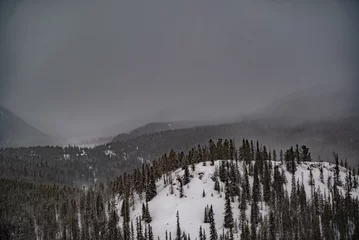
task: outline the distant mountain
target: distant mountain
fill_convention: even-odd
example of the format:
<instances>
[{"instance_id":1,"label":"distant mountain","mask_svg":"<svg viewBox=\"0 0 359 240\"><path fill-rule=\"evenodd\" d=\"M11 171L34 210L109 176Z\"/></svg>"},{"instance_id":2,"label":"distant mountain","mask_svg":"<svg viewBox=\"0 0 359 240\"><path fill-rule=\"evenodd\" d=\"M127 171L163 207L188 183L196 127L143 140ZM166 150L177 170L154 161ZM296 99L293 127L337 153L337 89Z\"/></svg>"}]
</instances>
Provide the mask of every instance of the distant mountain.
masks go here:
<instances>
[{"instance_id":1,"label":"distant mountain","mask_svg":"<svg viewBox=\"0 0 359 240\"><path fill-rule=\"evenodd\" d=\"M203 122L189 121L175 121L173 122L152 122L137 128L133 130L128 133L122 133L114 137L112 141L115 142L120 141L124 141L140 136L144 134L148 134L165 131L178 129L189 128L205 124Z\"/></svg>"},{"instance_id":2,"label":"distant mountain","mask_svg":"<svg viewBox=\"0 0 359 240\"><path fill-rule=\"evenodd\" d=\"M32 126L27 123L22 119L14 114L4 107L0 106L0 147L17 146L42 145L53 144L53 139L49 136Z\"/></svg>"},{"instance_id":3,"label":"distant mountain","mask_svg":"<svg viewBox=\"0 0 359 240\"><path fill-rule=\"evenodd\" d=\"M257 110L253 113L244 117L247 119L274 119L282 122L282 124L286 123L291 124L296 124L308 121L335 120L353 116L358 116L359 112L358 97L356 89L342 86L333 86L329 87L321 86L317 86L310 89L295 92L289 95L280 98L261 109Z\"/></svg>"}]
</instances>

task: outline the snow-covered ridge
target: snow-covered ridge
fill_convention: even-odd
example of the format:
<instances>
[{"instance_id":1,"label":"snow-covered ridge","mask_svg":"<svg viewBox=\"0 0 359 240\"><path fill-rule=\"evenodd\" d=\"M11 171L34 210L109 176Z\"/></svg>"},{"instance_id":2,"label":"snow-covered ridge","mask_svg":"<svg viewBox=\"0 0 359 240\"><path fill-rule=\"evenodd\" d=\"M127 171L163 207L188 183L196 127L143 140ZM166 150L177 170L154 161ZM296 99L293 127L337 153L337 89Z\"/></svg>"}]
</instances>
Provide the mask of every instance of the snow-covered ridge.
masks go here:
<instances>
[{"instance_id":1,"label":"snow-covered ridge","mask_svg":"<svg viewBox=\"0 0 359 240\"><path fill-rule=\"evenodd\" d=\"M179 182L175 180L184 176L184 170L178 169L170 174L173 180L173 186L174 192L172 195L170 184L164 178L169 179L169 174L163 176L160 180L156 182L157 194L148 204L150 213L152 220L151 224L155 240L159 238L164 239L166 230L172 235L173 240L176 235L176 213L179 212L180 218L181 229L191 236L192 239L198 238L199 226L203 228L208 235L210 231L208 223L204 223L204 208L208 205L213 205L214 216L218 234L221 234L223 230L225 205L225 199L224 195L225 183L219 181L220 185L220 191L214 190L214 184L213 177L217 173L222 160L215 161L214 166L210 166L210 162L196 164L194 171L190 170L191 179L189 184L183 187L184 193L184 197L180 199L179 188ZM333 182L334 169L335 165L325 162L304 162L297 165L297 169L295 175L295 182L303 183L306 193L307 201L310 201L313 189L318 190L324 195L329 196L330 192L328 185L328 181ZM131 219L134 220L142 215L142 204L145 203L145 197L140 198L136 193L131 200L130 215ZM290 197L292 188L291 184L292 174L287 170L285 165L278 162L271 161L273 169L276 165L286 178L284 189ZM239 205L239 199L235 199L232 203L232 208L235 224L238 223L240 214ZM268 215L269 207L263 200L259 204L259 213L262 217ZM348 172L347 169L340 167L340 179L344 183ZM238 162L238 168L239 172L243 177L245 164L244 162ZM354 199L359 197L359 188L351 190L351 195ZM240 239L240 229L235 231L234 236L235 239ZM118 213L120 213L122 204L122 200L117 201ZM250 207L248 206L246 212L246 217L249 222L250 216ZM343 186L338 188L344 197L345 191L345 183ZM309 181L310 175L313 175L314 186L310 186ZM249 176L249 183L252 189L253 183L253 176ZM321 180L320 170L322 167L323 172ZM262 183L260 188L263 189ZM205 195L203 198L203 191ZM263 197L263 191L261 193Z\"/></svg>"}]
</instances>

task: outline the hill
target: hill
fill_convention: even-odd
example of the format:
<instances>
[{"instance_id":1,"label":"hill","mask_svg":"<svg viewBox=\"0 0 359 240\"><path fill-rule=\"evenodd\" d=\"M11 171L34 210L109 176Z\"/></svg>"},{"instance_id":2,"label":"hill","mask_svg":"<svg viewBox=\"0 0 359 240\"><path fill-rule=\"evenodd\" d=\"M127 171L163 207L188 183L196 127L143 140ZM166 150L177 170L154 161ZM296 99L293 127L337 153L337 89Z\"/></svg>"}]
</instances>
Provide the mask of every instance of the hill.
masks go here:
<instances>
[{"instance_id":1,"label":"hill","mask_svg":"<svg viewBox=\"0 0 359 240\"><path fill-rule=\"evenodd\" d=\"M208 234L210 233L210 223L204 223L205 209L206 206L213 206L215 224L219 235L224 231L227 235L229 229L223 227L225 223L224 218L226 200L225 195L226 184L220 180L219 173L221 166L230 166L234 164L239 178L238 183L240 185L247 171L250 171L244 162L236 163L229 161L225 161L217 160L212 167L209 162L196 164L193 172L190 167L190 181L183 189L183 197L180 197L180 183L178 179L184 179L186 172L182 169L178 169L166 175L156 182L157 194L148 204L148 208L152 219L151 223L154 239L160 238L165 240L165 232L175 237L177 225L176 218L177 210L179 213L181 230L188 234L193 238L199 238L199 227ZM304 162L298 165L294 176L295 182L294 188L298 182L299 189L295 189L295 191L304 191L307 204L311 204L313 195L313 191L317 191L317 195L330 197L332 190L329 183L333 180L333 174L335 171L335 165L325 162ZM292 190L292 174L287 170L285 165L280 162L273 162L268 163L280 172L284 178L283 183L284 195L289 196L293 195ZM241 223L240 208L241 200L235 196L231 201L234 222L236 223L234 227L234 239L241 239L242 230L240 228ZM261 199L258 203L260 220L264 221L268 220L270 211L273 207L270 202L264 202L263 190L261 190ZM146 204L145 199L141 201L138 197L131 209L130 215L132 220L142 216L142 205ZM251 223L251 203L246 205L245 218L245 222ZM340 166L340 177L343 181L348 175L348 170ZM350 194L354 199L359 197L359 188L351 190ZM253 175L248 177L249 189L253 189L253 185L254 179ZM337 187L344 198L346 190L345 187ZM260 189L266 189L264 182L260 182ZM215 190L215 182L219 181L219 190ZM122 205L122 201L117 203L119 213ZM168 179L173 179L173 183L172 187ZM242 193L245 189L241 187L238 191ZM321 180L321 168L323 177ZM173 191L171 195L171 188L175 189ZM274 172L270 173L273 177ZM264 239L258 236L258 239ZM321 207L318 211L322 211Z\"/></svg>"},{"instance_id":2,"label":"hill","mask_svg":"<svg viewBox=\"0 0 359 240\"><path fill-rule=\"evenodd\" d=\"M122 133L114 137L112 141L114 142L121 141L125 141L145 134L149 134L159 132L178 129L189 128L201 125L203 125L203 123L192 121L175 121L171 122L152 122L139 127L133 130L128 133Z\"/></svg>"},{"instance_id":3,"label":"hill","mask_svg":"<svg viewBox=\"0 0 359 240\"><path fill-rule=\"evenodd\" d=\"M27 123L22 119L11 112L4 107L0 106L0 147L17 146L42 145L48 145L53 143L53 140L49 136L32 126Z\"/></svg>"},{"instance_id":4,"label":"hill","mask_svg":"<svg viewBox=\"0 0 359 240\"><path fill-rule=\"evenodd\" d=\"M184 240L197 239L227 240L242 239L359 239L359 200L358 172L345 163L339 164L339 157L335 154L335 164L311 161L309 149L304 146L277 152L257 143L244 139L240 145L226 139L215 142L210 140L209 145L202 147L196 146L186 154L172 151L151 162L145 162L137 167L125 172L106 184L98 181L95 185L82 188L65 187L55 184L36 184L17 179L0 177L0 202L6 206L6 213L0 215L0 239L6 239L24 239L38 239L40 235L45 239L98 239L125 240L180 239ZM66 153L61 161L69 168L61 170L75 172L83 160L74 161ZM28 170L25 166L19 169L27 175L53 175L59 166L54 165L49 172ZM106 152L110 159L115 154L109 148ZM42 161L37 167L48 166L47 161ZM95 167L89 167L87 171L95 173ZM92 157L87 160L94 165ZM70 148L65 151L75 150Z\"/></svg>"},{"instance_id":5,"label":"hill","mask_svg":"<svg viewBox=\"0 0 359 240\"><path fill-rule=\"evenodd\" d=\"M243 138L256 139L272 148L281 149L287 148L297 143L311 146L314 158L317 159L319 154L322 159L330 159L334 150L337 152L351 163L356 165L359 154L359 118L355 117L351 117L340 120L325 120L304 122L300 124L284 124L280 121L272 119L246 120L234 123L226 124L202 126L191 128L171 130L141 135L122 142L114 142L107 144L119 155L126 153L128 159L132 159L143 158L151 160L159 156L164 152L168 152L172 149L179 151L187 151L197 144L206 144L210 138L214 139L223 138L235 139L239 141ZM97 147L105 150L105 145Z\"/></svg>"}]
</instances>

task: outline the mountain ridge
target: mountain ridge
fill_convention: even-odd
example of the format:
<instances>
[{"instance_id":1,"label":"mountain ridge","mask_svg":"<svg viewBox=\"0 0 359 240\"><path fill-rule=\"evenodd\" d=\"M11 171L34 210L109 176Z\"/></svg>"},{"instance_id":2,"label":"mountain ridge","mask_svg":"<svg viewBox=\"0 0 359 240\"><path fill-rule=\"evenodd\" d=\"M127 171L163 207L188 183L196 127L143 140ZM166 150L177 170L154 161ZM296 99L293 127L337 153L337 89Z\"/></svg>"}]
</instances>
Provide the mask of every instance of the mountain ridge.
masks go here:
<instances>
[{"instance_id":1,"label":"mountain ridge","mask_svg":"<svg viewBox=\"0 0 359 240\"><path fill-rule=\"evenodd\" d=\"M49 136L38 129L34 127L29 124L24 120L13 113L11 111L0 105L0 146L6 147L15 146L45 145L50 145L53 143L53 139Z\"/></svg>"}]
</instances>

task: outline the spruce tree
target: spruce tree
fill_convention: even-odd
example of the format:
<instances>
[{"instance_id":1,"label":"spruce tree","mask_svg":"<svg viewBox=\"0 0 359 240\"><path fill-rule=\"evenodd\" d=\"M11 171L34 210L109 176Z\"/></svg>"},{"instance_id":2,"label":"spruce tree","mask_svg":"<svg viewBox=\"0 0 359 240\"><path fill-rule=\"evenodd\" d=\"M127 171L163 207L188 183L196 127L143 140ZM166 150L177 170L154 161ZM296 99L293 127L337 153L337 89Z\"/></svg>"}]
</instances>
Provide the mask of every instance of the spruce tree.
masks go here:
<instances>
[{"instance_id":1,"label":"spruce tree","mask_svg":"<svg viewBox=\"0 0 359 240\"><path fill-rule=\"evenodd\" d=\"M323 166L320 166L319 171L320 169L320 180L324 185L324 179L323 170Z\"/></svg>"},{"instance_id":2,"label":"spruce tree","mask_svg":"<svg viewBox=\"0 0 359 240\"><path fill-rule=\"evenodd\" d=\"M339 167L339 163L338 154L334 152L333 154L334 156L335 161L334 174L334 185L339 186L341 186L340 171Z\"/></svg>"},{"instance_id":3,"label":"spruce tree","mask_svg":"<svg viewBox=\"0 0 359 240\"><path fill-rule=\"evenodd\" d=\"M314 181L313 176L312 169L310 169L309 174L308 184L311 186L314 186Z\"/></svg>"},{"instance_id":4,"label":"spruce tree","mask_svg":"<svg viewBox=\"0 0 359 240\"><path fill-rule=\"evenodd\" d=\"M276 232L275 219L273 211L270 211L269 218L269 239L267 240L276 240Z\"/></svg>"},{"instance_id":5,"label":"spruce tree","mask_svg":"<svg viewBox=\"0 0 359 240\"><path fill-rule=\"evenodd\" d=\"M234 222L233 217L233 213L232 211L230 197L228 183L226 188L225 195L225 204L224 221L224 227L232 229L233 227Z\"/></svg>"},{"instance_id":6,"label":"spruce tree","mask_svg":"<svg viewBox=\"0 0 359 240\"><path fill-rule=\"evenodd\" d=\"M187 163L184 168L185 168L183 181L183 185L187 185L190 181L190 176L189 171Z\"/></svg>"},{"instance_id":7,"label":"spruce tree","mask_svg":"<svg viewBox=\"0 0 359 240\"><path fill-rule=\"evenodd\" d=\"M181 230L179 217L179 213L177 210L176 218L177 216L177 221L176 236L176 240L180 240L181 238Z\"/></svg>"},{"instance_id":8,"label":"spruce tree","mask_svg":"<svg viewBox=\"0 0 359 240\"><path fill-rule=\"evenodd\" d=\"M220 192L220 184L217 178L216 177L214 188L214 190L218 192L219 194Z\"/></svg>"},{"instance_id":9,"label":"spruce tree","mask_svg":"<svg viewBox=\"0 0 359 240\"><path fill-rule=\"evenodd\" d=\"M148 174L149 181L147 185L146 192L146 200L147 202L152 200L157 194L156 186L153 171L151 166L151 170Z\"/></svg>"},{"instance_id":10,"label":"spruce tree","mask_svg":"<svg viewBox=\"0 0 359 240\"><path fill-rule=\"evenodd\" d=\"M209 213L208 204L205 208L204 213L204 223L209 223Z\"/></svg>"},{"instance_id":11,"label":"spruce tree","mask_svg":"<svg viewBox=\"0 0 359 240\"><path fill-rule=\"evenodd\" d=\"M184 193L182 181L180 181L180 198L183 198L184 197Z\"/></svg>"},{"instance_id":12,"label":"spruce tree","mask_svg":"<svg viewBox=\"0 0 359 240\"><path fill-rule=\"evenodd\" d=\"M154 238L152 229L151 225L148 225L148 240L154 240Z\"/></svg>"},{"instance_id":13,"label":"spruce tree","mask_svg":"<svg viewBox=\"0 0 359 240\"><path fill-rule=\"evenodd\" d=\"M218 236L215 224L214 215L213 207L211 204L209 212L210 229L210 240L217 240L218 238Z\"/></svg>"}]
</instances>

